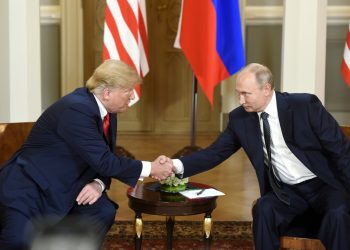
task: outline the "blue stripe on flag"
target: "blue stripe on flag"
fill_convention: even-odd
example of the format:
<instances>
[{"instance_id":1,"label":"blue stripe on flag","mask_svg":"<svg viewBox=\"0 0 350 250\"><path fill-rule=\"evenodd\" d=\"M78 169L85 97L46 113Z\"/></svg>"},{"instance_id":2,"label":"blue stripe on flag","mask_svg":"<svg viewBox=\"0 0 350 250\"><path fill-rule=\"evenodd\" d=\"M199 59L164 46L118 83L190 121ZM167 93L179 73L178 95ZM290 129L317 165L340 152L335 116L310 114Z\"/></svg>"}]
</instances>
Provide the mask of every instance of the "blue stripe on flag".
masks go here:
<instances>
[{"instance_id":1,"label":"blue stripe on flag","mask_svg":"<svg viewBox=\"0 0 350 250\"><path fill-rule=\"evenodd\" d=\"M231 75L235 73L242 68L245 64L245 59L243 42L242 35L240 15L239 4L238 0L212 0L216 11L216 27L217 31L216 44L216 49L223 63L226 67L228 71Z\"/></svg>"}]
</instances>

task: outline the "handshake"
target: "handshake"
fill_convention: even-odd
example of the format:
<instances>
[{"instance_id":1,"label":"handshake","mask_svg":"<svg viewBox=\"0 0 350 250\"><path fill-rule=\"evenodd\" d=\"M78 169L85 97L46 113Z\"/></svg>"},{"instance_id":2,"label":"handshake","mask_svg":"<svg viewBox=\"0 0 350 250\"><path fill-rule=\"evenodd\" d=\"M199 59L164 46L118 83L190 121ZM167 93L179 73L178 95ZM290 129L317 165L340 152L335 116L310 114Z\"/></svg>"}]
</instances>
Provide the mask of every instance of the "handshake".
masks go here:
<instances>
[{"instance_id":1,"label":"handshake","mask_svg":"<svg viewBox=\"0 0 350 250\"><path fill-rule=\"evenodd\" d=\"M152 162L151 163L151 170L150 177L151 177L159 181L159 180L163 180L170 176L174 173L176 173L176 168L173 164L173 160L163 155L162 155L158 157Z\"/></svg>"}]
</instances>

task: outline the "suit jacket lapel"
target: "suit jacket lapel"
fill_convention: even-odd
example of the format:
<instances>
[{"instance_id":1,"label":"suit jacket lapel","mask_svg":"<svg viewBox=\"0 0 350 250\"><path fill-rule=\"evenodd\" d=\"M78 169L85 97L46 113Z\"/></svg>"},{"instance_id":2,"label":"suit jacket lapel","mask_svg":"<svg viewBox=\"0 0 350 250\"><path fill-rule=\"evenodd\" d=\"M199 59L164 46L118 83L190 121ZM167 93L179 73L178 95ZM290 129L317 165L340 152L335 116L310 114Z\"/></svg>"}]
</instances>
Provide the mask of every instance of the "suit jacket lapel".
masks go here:
<instances>
[{"instance_id":1,"label":"suit jacket lapel","mask_svg":"<svg viewBox=\"0 0 350 250\"><path fill-rule=\"evenodd\" d=\"M91 102L92 102L93 106L92 104L95 113L98 118L99 116L98 128L99 132L104 136L103 133L103 122L101 118L101 116L98 105L94 96L92 93L91 94L87 88L86 91L87 92Z\"/></svg>"},{"instance_id":2,"label":"suit jacket lapel","mask_svg":"<svg viewBox=\"0 0 350 250\"><path fill-rule=\"evenodd\" d=\"M263 165L263 158L264 160L263 151L263 145L261 132L260 128L259 119L257 113L250 113L246 119L245 120L244 125L245 129L246 137L248 140L248 144L247 148L251 149L251 152L253 152L253 156L252 160L255 166L259 166Z\"/></svg>"},{"instance_id":3,"label":"suit jacket lapel","mask_svg":"<svg viewBox=\"0 0 350 250\"><path fill-rule=\"evenodd\" d=\"M247 118L245 120L245 124L244 124L246 136L247 139L248 137L248 141L249 147L254 149L254 151L259 152L257 151L260 147L261 138L261 134L258 117L256 113L249 113Z\"/></svg>"},{"instance_id":4,"label":"suit jacket lapel","mask_svg":"<svg viewBox=\"0 0 350 250\"><path fill-rule=\"evenodd\" d=\"M94 108L95 114L99 117L98 128L99 132L103 137L107 144L114 153L114 148L116 131L115 126L116 128L116 115L112 114L110 114L110 118L109 137L111 138L106 138L103 132L103 122L101 118L101 116L98 105L95 98L92 93L88 92L90 99L94 104Z\"/></svg>"},{"instance_id":5,"label":"suit jacket lapel","mask_svg":"<svg viewBox=\"0 0 350 250\"><path fill-rule=\"evenodd\" d=\"M289 109L289 105L277 91L276 93L276 97L278 114L281 128L284 139L287 144L292 143L293 133L293 114L292 110Z\"/></svg>"},{"instance_id":6,"label":"suit jacket lapel","mask_svg":"<svg viewBox=\"0 0 350 250\"><path fill-rule=\"evenodd\" d=\"M283 136L286 143L288 147L295 156L308 168L312 171L315 172L312 167L312 166L309 161L305 154L295 146L294 139L294 122L297 118L297 114L290 108L288 103L286 102L284 98L280 93L276 92L277 104L279 119Z\"/></svg>"},{"instance_id":7,"label":"suit jacket lapel","mask_svg":"<svg viewBox=\"0 0 350 250\"><path fill-rule=\"evenodd\" d=\"M109 145L112 151L114 152L114 148L116 143L116 130L117 118L115 114L111 114L110 116L110 120L109 135Z\"/></svg>"}]
</instances>

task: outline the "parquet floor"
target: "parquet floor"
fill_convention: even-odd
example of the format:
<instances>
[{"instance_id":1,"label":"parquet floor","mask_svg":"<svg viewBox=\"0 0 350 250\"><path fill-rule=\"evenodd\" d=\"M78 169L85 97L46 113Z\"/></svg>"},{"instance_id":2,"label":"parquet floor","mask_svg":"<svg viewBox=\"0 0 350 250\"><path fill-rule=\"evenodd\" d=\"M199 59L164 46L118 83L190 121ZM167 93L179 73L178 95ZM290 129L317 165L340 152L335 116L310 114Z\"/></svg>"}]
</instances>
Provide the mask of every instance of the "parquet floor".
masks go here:
<instances>
[{"instance_id":1,"label":"parquet floor","mask_svg":"<svg viewBox=\"0 0 350 250\"><path fill-rule=\"evenodd\" d=\"M212 214L213 220L222 221L228 220L231 221L244 221L251 220L251 205L254 199L259 196L259 190L254 170L249 160L242 149L214 169L209 171L190 177L190 181L199 182L211 185L215 187L227 195L218 198L217 203L217 207ZM170 157L186 146L190 145L190 136L186 135L163 135L135 134L127 134L118 135L117 144L125 148L139 160L147 160L151 161L161 154L166 155ZM126 191L128 186L114 179L111 188L109 191L109 196L120 205L116 216L116 220L134 220L134 213L128 206L128 200L126 196ZM217 134L211 134L207 135L198 135L196 138L196 145L202 147L206 147L216 138ZM196 215L176 218L178 220L202 220L204 215ZM164 220L164 217L144 214L143 220ZM143 181L153 181L150 177Z\"/></svg>"}]
</instances>

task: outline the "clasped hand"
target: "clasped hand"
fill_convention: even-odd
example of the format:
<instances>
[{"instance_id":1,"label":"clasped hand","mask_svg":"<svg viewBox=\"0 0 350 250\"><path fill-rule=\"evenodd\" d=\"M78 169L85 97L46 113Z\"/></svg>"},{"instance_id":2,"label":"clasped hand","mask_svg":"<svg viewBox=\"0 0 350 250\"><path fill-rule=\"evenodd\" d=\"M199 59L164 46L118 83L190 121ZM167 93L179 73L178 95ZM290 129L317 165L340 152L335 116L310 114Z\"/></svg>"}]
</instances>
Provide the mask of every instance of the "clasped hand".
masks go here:
<instances>
[{"instance_id":1,"label":"clasped hand","mask_svg":"<svg viewBox=\"0 0 350 250\"><path fill-rule=\"evenodd\" d=\"M155 179L158 180L163 180L170 176L173 172L175 169L175 168L171 159L163 155L162 155L158 157L152 162L151 163L151 171L150 176Z\"/></svg>"}]
</instances>

